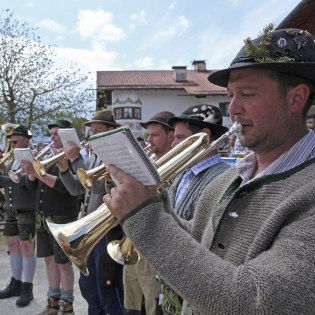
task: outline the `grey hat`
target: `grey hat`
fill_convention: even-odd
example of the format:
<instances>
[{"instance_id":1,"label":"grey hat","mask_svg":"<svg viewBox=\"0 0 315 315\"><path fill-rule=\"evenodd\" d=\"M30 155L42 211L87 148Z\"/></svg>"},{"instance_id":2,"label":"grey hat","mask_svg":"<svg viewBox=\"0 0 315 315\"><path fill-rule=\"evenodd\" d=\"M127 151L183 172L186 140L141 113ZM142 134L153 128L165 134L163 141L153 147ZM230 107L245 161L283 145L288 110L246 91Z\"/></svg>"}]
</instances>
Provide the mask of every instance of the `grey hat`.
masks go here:
<instances>
[{"instance_id":1,"label":"grey hat","mask_svg":"<svg viewBox=\"0 0 315 315\"><path fill-rule=\"evenodd\" d=\"M239 69L250 69L254 68L261 69L268 69L283 73L295 75L308 80L315 86L315 45L313 36L306 31L298 29L287 29L273 30L272 24L264 29L263 35L253 40L246 39L245 44L227 69L220 70L213 73L208 77L209 81L217 85L227 87L230 73L230 71Z\"/></svg>"},{"instance_id":2,"label":"grey hat","mask_svg":"<svg viewBox=\"0 0 315 315\"><path fill-rule=\"evenodd\" d=\"M48 128L51 129L55 127L61 128L65 129L63 128L72 128L72 123L70 121L61 119L57 119L57 120L50 124L48 124Z\"/></svg>"},{"instance_id":3,"label":"grey hat","mask_svg":"<svg viewBox=\"0 0 315 315\"><path fill-rule=\"evenodd\" d=\"M26 138L30 139L32 138L32 134L30 130L25 126L21 125L19 125L19 126L12 130L12 131L8 136L7 134L7 138L11 138L10 137L15 135L22 136Z\"/></svg>"},{"instance_id":4,"label":"grey hat","mask_svg":"<svg viewBox=\"0 0 315 315\"><path fill-rule=\"evenodd\" d=\"M228 131L228 128L222 126L222 120L223 120L221 111L218 107L211 105L205 104L200 105L195 105L190 107L181 114L181 115L170 118L168 122L172 125L179 121L183 121L191 123L193 125L198 126L202 128L207 128L211 130L216 135L220 136Z\"/></svg>"},{"instance_id":5,"label":"grey hat","mask_svg":"<svg viewBox=\"0 0 315 315\"><path fill-rule=\"evenodd\" d=\"M144 128L146 129L150 123L159 123L163 125L172 130L174 129L173 126L168 123L168 121L170 118L175 116L172 112L164 111L157 113L150 118L147 122L141 122L140 125Z\"/></svg>"},{"instance_id":6,"label":"grey hat","mask_svg":"<svg viewBox=\"0 0 315 315\"><path fill-rule=\"evenodd\" d=\"M116 122L114 115L112 111L108 109L103 109L105 110L97 111L91 120L83 124L86 126L91 126L91 123L102 123L107 125L116 127L120 127L121 125Z\"/></svg>"}]
</instances>

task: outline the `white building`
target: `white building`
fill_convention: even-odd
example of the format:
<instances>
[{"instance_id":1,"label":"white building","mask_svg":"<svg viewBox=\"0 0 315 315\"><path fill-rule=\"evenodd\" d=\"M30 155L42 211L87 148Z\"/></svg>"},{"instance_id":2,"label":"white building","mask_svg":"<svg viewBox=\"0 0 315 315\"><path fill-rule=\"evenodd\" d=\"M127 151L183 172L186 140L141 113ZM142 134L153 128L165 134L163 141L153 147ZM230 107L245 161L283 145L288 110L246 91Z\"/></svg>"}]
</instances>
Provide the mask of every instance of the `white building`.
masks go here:
<instances>
[{"instance_id":1,"label":"white building","mask_svg":"<svg viewBox=\"0 0 315 315\"><path fill-rule=\"evenodd\" d=\"M118 122L124 125L129 125L136 136L143 135L144 131L140 124L141 121L146 121L154 114L161 111L170 111L177 115L181 113L186 109L191 106L199 104L210 104L219 107L223 113L225 126L230 127L231 122L227 114L227 109L229 101L225 88L214 85L208 81L208 76L214 71L206 70L206 62L202 60L193 62L194 70L189 70L185 67L173 67L173 70L131 71L97 71L97 90L98 108L105 106L112 109Z\"/></svg>"}]
</instances>

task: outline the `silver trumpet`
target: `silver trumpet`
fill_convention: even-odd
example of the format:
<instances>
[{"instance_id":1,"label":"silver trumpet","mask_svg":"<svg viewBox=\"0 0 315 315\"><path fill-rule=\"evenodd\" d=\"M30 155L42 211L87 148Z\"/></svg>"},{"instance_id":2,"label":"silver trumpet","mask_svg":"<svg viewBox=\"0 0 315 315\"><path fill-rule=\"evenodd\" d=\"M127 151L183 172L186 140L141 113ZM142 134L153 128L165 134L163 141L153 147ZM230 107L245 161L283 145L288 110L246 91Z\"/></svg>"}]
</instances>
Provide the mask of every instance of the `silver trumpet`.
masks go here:
<instances>
[{"instance_id":1,"label":"silver trumpet","mask_svg":"<svg viewBox=\"0 0 315 315\"><path fill-rule=\"evenodd\" d=\"M52 234L58 243L69 258L84 275L88 275L87 264L88 257L95 246L110 230L120 223L111 213L104 203L93 212L79 220L66 224L56 224L47 220L48 226ZM183 141L154 163L157 169L161 179L160 189L168 186L173 178L183 171L191 166L197 161L216 148L232 134L241 131L242 127L237 121L232 126L229 131L216 140L209 144L208 134L202 133L195 134ZM117 241L113 243L115 249L113 253L110 249L111 256L120 263L128 264L129 263L136 263L138 259L134 252L132 243L129 238L124 238L123 241Z\"/></svg>"}]
</instances>

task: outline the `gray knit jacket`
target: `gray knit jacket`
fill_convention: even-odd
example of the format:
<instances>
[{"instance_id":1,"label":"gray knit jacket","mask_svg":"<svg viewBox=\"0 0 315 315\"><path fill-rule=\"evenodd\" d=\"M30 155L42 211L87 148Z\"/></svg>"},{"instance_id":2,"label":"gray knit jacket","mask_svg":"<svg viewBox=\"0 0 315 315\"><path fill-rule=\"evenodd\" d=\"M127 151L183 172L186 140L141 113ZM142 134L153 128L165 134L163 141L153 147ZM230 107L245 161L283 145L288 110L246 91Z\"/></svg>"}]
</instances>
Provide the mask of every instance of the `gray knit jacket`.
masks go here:
<instances>
[{"instance_id":1,"label":"gray knit jacket","mask_svg":"<svg viewBox=\"0 0 315 315\"><path fill-rule=\"evenodd\" d=\"M234 166L216 178L207 186L198 203L194 219L188 222L181 221L173 215L165 197L152 199L132 211L121 223L127 235L156 270L177 293L188 301L195 310L207 315L214 314L295 314L315 314L315 178L315 158L283 173L262 177L240 187L241 180Z\"/></svg>"},{"instance_id":2,"label":"gray knit jacket","mask_svg":"<svg viewBox=\"0 0 315 315\"><path fill-rule=\"evenodd\" d=\"M201 194L205 188L214 178L222 173L230 167L225 162L220 162L215 164L204 170L195 176L193 178L189 185L187 190L179 201L176 205L176 207L173 207L175 213L181 218L187 220L191 220L194 214L196 206ZM184 174L184 172L176 177L168 190L168 194L171 206L173 206L175 201L176 193L180 182ZM188 203L189 207L186 206Z\"/></svg>"}]
</instances>

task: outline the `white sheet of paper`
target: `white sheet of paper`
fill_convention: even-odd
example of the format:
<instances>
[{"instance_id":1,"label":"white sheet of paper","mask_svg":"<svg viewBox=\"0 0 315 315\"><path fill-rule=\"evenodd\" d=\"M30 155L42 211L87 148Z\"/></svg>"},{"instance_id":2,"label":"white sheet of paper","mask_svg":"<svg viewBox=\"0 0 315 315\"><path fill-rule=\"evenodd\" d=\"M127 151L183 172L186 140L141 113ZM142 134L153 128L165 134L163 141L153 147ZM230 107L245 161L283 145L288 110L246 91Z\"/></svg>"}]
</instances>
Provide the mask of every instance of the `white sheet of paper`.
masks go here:
<instances>
[{"instance_id":1,"label":"white sheet of paper","mask_svg":"<svg viewBox=\"0 0 315 315\"><path fill-rule=\"evenodd\" d=\"M126 135L122 132L113 133L108 136L102 136L97 135L93 136L89 139L89 143L94 151L106 165L112 164L121 169L127 174L133 177L144 185L156 185L157 183L154 177L150 172L149 168L144 164L149 161L144 161L139 155L136 148L132 144ZM153 167L151 163L150 162L150 166Z\"/></svg>"},{"instance_id":2,"label":"white sheet of paper","mask_svg":"<svg viewBox=\"0 0 315 315\"><path fill-rule=\"evenodd\" d=\"M58 130L58 134L63 145L63 148L66 150L70 149L73 145L72 143L74 143L79 147L81 147L79 138L78 136L75 128L61 128L59 129Z\"/></svg>"},{"instance_id":3,"label":"white sheet of paper","mask_svg":"<svg viewBox=\"0 0 315 315\"><path fill-rule=\"evenodd\" d=\"M16 148L12 151L14 152L15 161L19 164L24 160L27 161L32 162L34 158L34 156L30 148Z\"/></svg>"}]
</instances>

